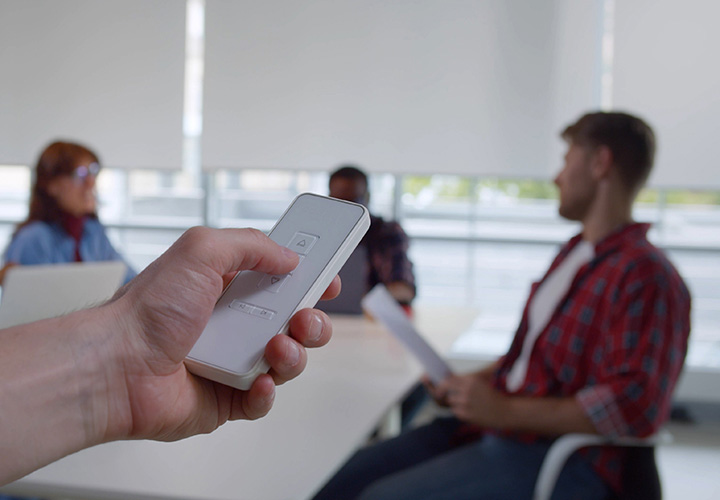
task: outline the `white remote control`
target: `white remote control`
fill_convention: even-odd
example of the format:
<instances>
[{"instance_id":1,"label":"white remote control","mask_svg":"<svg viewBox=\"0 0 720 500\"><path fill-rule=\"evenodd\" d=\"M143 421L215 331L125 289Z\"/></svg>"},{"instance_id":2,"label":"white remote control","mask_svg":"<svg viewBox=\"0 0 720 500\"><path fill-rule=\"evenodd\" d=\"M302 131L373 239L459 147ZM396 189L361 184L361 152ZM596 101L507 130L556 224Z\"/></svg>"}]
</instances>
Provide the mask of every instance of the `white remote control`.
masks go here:
<instances>
[{"instance_id":1,"label":"white remote control","mask_svg":"<svg viewBox=\"0 0 720 500\"><path fill-rule=\"evenodd\" d=\"M239 272L219 298L208 324L185 360L186 365L191 372L208 379L243 390L248 390L257 376L268 371L269 366L264 358L264 350L268 341L277 334L288 334L289 319L300 309L314 306L369 228L370 220L368 210L362 205L312 194L301 194L292 203L270 232L269 237L274 241L298 253L300 261L297 267L288 274L274 276L252 271Z\"/></svg>"}]
</instances>

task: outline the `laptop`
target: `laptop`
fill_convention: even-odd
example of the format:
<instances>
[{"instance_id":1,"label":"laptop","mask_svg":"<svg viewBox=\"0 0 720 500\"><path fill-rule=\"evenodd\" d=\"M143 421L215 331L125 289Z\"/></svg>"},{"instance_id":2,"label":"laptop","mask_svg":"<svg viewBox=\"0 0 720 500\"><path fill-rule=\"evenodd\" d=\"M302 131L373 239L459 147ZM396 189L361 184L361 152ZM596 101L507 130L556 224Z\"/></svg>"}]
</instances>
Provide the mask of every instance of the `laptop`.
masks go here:
<instances>
[{"instance_id":1,"label":"laptop","mask_svg":"<svg viewBox=\"0 0 720 500\"><path fill-rule=\"evenodd\" d=\"M3 328L57 316L99 304L109 299L122 284L126 271L126 264L120 260L109 262L97 262L17 266L9 269L5 275L0 300L0 328Z\"/></svg>"},{"instance_id":2,"label":"laptop","mask_svg":"<svg viewBox=\"0 0 720 500\"><path fill-rule=\"evenodd\" d=\"M369 271L367 251L365 245L358 245L339 272L342 283L341 293L334 299L327 301L320 301L315 307L329 314L337 314L360 315L364 313L361 304L362 299L368 291L368 275Z\"/></svg>"}]
</instances>

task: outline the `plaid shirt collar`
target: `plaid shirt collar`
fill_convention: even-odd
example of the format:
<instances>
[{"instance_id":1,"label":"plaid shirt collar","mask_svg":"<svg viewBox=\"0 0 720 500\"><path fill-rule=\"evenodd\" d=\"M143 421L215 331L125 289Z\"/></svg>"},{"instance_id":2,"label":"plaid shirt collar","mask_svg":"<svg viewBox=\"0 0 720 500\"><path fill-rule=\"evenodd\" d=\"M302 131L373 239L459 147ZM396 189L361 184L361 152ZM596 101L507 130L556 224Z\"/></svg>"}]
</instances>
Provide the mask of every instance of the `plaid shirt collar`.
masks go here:
<instances>
[{"instance_id":1,"label":"plaid shirt collar","mask_svg":"<svg viewBox=\"0 0 720 500\"><path fill-rule=\"evenodd\" d=\"M619 227L610 233L595 245L595 257L593 261L599 260L616 250L628 241L635 241L646 238L647 233L652 225L648 223L631 223ZM559 257L554 264L549 270L547 274L550 274L564 259L583 239L583 233L581 232L569 240L560 252Z\"/></svg>"}]
</instances>

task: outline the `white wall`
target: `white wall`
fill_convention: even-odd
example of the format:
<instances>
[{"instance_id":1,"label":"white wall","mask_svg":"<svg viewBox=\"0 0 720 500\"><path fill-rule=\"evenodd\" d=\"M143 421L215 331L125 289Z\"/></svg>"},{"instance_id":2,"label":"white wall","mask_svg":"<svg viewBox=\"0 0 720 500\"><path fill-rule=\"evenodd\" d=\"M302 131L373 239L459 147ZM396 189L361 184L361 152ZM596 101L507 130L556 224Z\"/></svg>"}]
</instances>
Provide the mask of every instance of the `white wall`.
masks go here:
<instances>
[{"instance_id":1,"label":"white wall","mask_svg":"<svg viewBox=\"0 0 720 500\"><path fill-rule=\"evenodd\" d=\"M717 144L720 127L720 66L717 61L720 44L720 32L717 28L717 21L720 16L720 3L706 0L617 0L616 5L615 51L613 97L615 107L639 113L655 128L659 145L655 169L650 179L652 185L663 187L672 186L707 189L720 189L719 166Z\"/></svg>"},{"instance_id":2,"label":"white wall","mask_svg":"<svg viewBox=\"0 0 720 500\"><path fill-rule=\"evenodd\" d=\"M581 111L599 104L595 90L599 63L601 2L491 0L480 2L457 0L370 1L324 0L305 2L274 0L265 2L208 0L206 10L206 46L203 163L206 167L265 167L327 170L342 162L357 162L371 171L407 173L450 173L545 177L560 163L555 145L560 124L576 117Z\"/></svg>"},{"instance_id":3,"label":"white wall","mask_svg":"<svg viewBox=\"0 0 720 500\"><path fill-rule=\"evenodd\" d=\"M203 159L204 167L300 168L326 170L350 160L372 171L407 173L448 173L548 178L560 165L562 145L556 136L560 128L582 112L600 106L602 0L529 2L525 0L314 0L308 3L291 0L207 0ZM185 2L181 0L0 0L0 163L32 164L42 146L56 137L82 141L97 149L107 166L179 168L183 153L182 119L185 53ZM720 72L714 58L720 35L713 24L720 13L720 4L703 0L623 0L615 2L614 106L645 116L659 134L658 164L650 182L659 187L718 188L714 142L720 123Z\"/></svg>"},{"instance_id":4,"label":"white wall","mask_svg":"<svg viewBox=\"0 0 720 500\"><path fill-rule=\"evenodd\" d=\"M85 143L97 151L106 166L176 168L181 166L183 137L182 123L185 49L185 2L176 0L158 0L150 2L139 0L0 0L0 164L33 164L42 148L51 141L60 138Z\"/></svg>"}]
</instances>

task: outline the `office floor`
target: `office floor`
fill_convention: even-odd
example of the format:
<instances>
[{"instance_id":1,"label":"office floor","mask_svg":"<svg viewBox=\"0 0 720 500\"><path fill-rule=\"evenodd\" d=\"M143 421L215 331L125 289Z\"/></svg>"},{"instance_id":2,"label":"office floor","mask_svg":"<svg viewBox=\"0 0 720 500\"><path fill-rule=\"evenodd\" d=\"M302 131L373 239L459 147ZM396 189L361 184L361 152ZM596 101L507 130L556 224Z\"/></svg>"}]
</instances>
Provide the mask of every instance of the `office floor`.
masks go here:
<instances>
[{"instance_id":1,"label":"office floor","mask_svg":"<svg viewBox=\"0 0 720 500\"><path fill-rule=\"evenodd\" d=\"M673 436L673 440L671 444L661 446L656 453L663 487L664 498L668 500L715 500L720 498L720 422L713 422L688 425L670 423L667 428Z\"/></svg>"}]
</instances>

